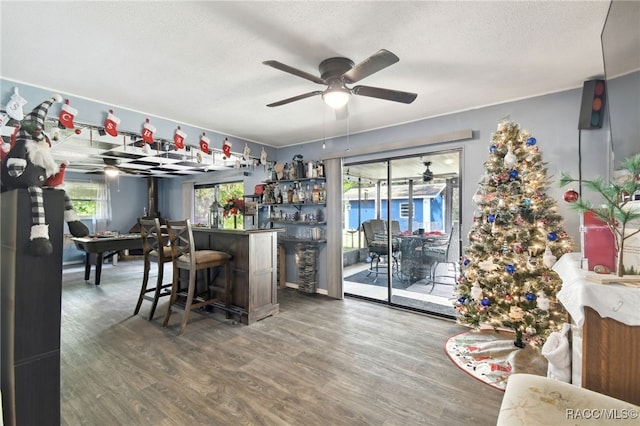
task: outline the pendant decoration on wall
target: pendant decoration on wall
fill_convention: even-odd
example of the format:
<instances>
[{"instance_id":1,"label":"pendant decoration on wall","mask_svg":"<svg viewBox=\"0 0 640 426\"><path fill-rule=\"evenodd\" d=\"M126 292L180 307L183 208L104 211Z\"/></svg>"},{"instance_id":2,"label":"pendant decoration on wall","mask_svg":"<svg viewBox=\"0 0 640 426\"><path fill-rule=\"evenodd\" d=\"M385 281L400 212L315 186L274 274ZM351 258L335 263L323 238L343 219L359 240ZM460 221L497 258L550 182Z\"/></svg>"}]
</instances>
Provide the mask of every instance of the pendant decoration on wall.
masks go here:
<instances>
[{"instance_id":1,"label":"pendant decoration on wall","mask_svg":"<svg viewBox=\"0 0 640 426\"><path fill-rule=\"evenodd\" d=\"M249 160L251 150L250 149L247 143L246 142L243 151L243 160L245 160L245 161Z\"/></svg>"},{"instance_id":2,"label":"pendant decoration on wall","mask_svg":"<svg viewBox=\"0 0 640 426\"><path fill-rule=\"evenodd\" d=\"M20 96L19 92L17 87L14 87L14 92L6 106L6 112L9 117L15 120L20 121L24 118L23 107L27 102L25 99Z\"/></svg>"},{"instance_id":3,"label":"pendant decoration on wall","mask_svg":"<svg viewBox=\"0 0 640 426\"><path fill-rule=\"evenodd\" d=\"M259 163L266 166L267 164L267 153L263 146L262 148Z\"/></svg>"},{"instance_id":4,"label":"pendant decoration on wall","mask_svg":"<svg viewBox=\"0 0 640 426\"><path fill-rule=\"evenodd\" d=\"M210 141L208 137L207 139L205 132L203 132L200 138L200 142L199 143L201 151L207 154L209 154L209 143Z\"/></svg>"},{"instance_id":5,"label":"pendant decoration on wall","mask_svg":"<svg viewBox=\"0 0 640 426\"><path fill-rule=\"evenodd\" d=\"M64 104L62 106L59 116L59 127L61 128L74 129L74 119L78 112L75 108L71 107L69 103L69 99L66 99Z\"/></svg>"},{"instance_id":6,"label":"pendant decoration on wall","mask_svg":"<svg viewBox=\"0 0 640 426\"><path fill-rule=\"evenodd\" d=\"M111 136L116 137L118 133L117 127L121 120L115 116L113 110L109 110L107 117L104 123L105 132Z\"/></svg>"},{"instance_id":7,"label":"pendant decoration on wall","mask_svg":"<svg viewBox=\"0 0 640 426\"><path fill-rule=\"evenodd\" d=\"M182 131L180 126L178 126L175 132L174 136L174 140L175 148L176 150L185 148L184 147L184 142L187 136L187 134L186 133Z\"/></svg>"},{"instance_id":8,"label":"pendant decoration on wall","mask_svg":"<svg viewBox=\"0 0 640 426\"><path fill-rule=\"evenodd\" d=\"M141 135L143 139L147 144L151 144L153 143L154 133L157 129L152 125L151 125L148 118L145 121Z\"/></svg>"},{"instance_id":9,"label":"pendant decoration on wall","mask_svg":"<svg viewBox=\"0 0 640 426\"><path fill-rule=\"evenodd\" d=\"M231 149L232 145L230 141L225 137L222 149L224 154L224 157L223 157L225 160L231 157Z\"/></svg>"}]
</instances>

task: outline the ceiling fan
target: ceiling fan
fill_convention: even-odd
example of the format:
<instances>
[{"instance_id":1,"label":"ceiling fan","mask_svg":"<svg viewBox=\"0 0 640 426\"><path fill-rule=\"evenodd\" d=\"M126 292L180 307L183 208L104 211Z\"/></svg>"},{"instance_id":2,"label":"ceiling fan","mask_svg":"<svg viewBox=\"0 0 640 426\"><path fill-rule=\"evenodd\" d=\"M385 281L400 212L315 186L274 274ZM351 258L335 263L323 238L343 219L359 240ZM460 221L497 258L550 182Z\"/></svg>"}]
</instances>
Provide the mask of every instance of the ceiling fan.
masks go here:
<instances>
[{"instance_id":1,"label":"ceiling fan","mask_svg":"<svg viewBox=\"0 0 640 426\"><path fill-rule=\"evenodd\" d=\"M388 50L382 49L356 65L350 59L342 57L334 57L323 60L319 65L320 77L273 60L264 61L263 64L308 80L315 83L328 86L325 90L316 90L269 104L268 107L276 107L313 96L320 95L329 106L337 110L345 107L351 95L365 96L409 104L416 100L417 94L413 93L389 89L359 85L351 87L346 86L357 82L399 61L398 57Z\"/></svg>"},{"instance_id":2,"label":"ceiling fan","mask_svg":"<svg viewBox=\"0 0 640 426\"><path fill-rule=\"evenodd\" d=\"M429 168L432 162L428 161L423 163L426 167L426 170L424 171L422 176L424 182L429 182L433 180L434 179L434 175L432 171Z\"/></svg>"}]
</instances>

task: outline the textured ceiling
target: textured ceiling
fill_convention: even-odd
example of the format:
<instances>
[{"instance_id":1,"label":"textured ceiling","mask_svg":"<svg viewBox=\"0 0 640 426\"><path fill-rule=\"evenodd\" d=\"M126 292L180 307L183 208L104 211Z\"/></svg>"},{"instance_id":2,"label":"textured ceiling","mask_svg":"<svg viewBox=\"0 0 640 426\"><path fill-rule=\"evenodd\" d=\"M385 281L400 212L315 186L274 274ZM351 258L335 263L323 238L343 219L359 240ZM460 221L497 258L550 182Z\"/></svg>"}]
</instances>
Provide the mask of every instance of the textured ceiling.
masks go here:
<instances>
[{"instance_id":1,"label":"textured ceiling","mask_svg":"<svg viewBox=\"0 0 640 426\"><path fill-rule=\"evenodd\" d=\"M404 123L444 114L583 86L583 81L603 75L600 36L609 6L609 1L407 2L126 2L1 2L1 76L71 95L92 99L114 107L129 109L272 146L289 145ZM327 57L344 56L358 63L383 47L398 55L401 61L362 80L361 84L419 93L417 99L410 105L353 95L349 103L349 119L339 121L318 96L275 108L266 108L269 103L324 87L261 64L266 60L276 60L317 76L318 64ZM630 56L628 70L640 68L638 57Z\"/></svg>"}]
</instances>

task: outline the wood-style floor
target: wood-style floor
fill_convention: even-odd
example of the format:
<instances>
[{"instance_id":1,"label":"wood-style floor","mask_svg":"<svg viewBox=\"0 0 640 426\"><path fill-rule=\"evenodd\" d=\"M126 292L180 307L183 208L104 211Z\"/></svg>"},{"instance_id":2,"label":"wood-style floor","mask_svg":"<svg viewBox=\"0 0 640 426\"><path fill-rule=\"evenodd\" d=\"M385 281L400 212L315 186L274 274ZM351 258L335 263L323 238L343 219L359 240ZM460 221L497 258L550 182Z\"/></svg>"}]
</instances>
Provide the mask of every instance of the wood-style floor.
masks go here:
<instances>
[{"instance_id":1,"label":"wood-style floor","mask_svg":"<svg viewBox=\"0 0 640 426\"><path fill-rule=\"evenodd\" d=\"M150 303L144 301L140 316L132 316L142 275L141 260L104 266L101 285L84 282L82 267L65 268L63 279L61 363L61 421L63 425L473 425L495 425L503 394L463 373L448 358L444 351L445 339L465 329L451 322L354 299L336 300L319 295L306 295L291 289L279 290L280 314L248 326L232 323L221 314L193 315L183 335L176 336L180 316L174 313L168 328L162 328L167 299L161 301L152 322L147 320Z\"/></svg>"}]
</instances>

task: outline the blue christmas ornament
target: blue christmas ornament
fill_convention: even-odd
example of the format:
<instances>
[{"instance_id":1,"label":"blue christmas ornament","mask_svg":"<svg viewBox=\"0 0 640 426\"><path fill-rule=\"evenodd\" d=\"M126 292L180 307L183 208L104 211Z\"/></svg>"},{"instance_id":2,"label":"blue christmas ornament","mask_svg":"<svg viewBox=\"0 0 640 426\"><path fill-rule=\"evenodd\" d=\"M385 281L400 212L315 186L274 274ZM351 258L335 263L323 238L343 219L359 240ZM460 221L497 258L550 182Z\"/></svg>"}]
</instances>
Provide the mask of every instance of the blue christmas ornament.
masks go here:
<instances>
[{"instance_id":1,"label":"blue christmas ornament","mask_svg":"<svg viewBox=\"0 0 640 426\"><path fill-rule=\"evenodd\" d=\"M551 232L547 234L547 239L552 242L557 240L558 239L558 235L554 232Z\"/></svg>"},{"instance_id":2,"label":"blue christmas ornament","mask_svg":"<svg viewBox=\"0 0 640 426\"><path fill-rule=\"evenodd\" d=\"M528 146L532 146L536 144L536 138L532 137L531 137L527 139L526 143Z\"/></svg>"},{"instance_id":3,"label":"blue christmas ornament","mask_svg":"<svg viewBox=\"0 0 640 426\"><path fill-rule=\"evenodd\" d=\"M489 152L493 154L497 149L496 145L491 145L489 149Z\"/></svg>"},{"instance_id":4,"label":"blue christmas ornament","mask_svg":"<svg viewBox=\"0 0 640 426\"><path fill-rule=\"evenodd\" d=\"M495 215L494 214L490 214L487 219L489 223L494 223L495 219Z\"/></svg>"},{"instance_id":5,"label":"blue christmas ornament","mask_svg":"<svg viewBox=\"0 0 640 426\"><path fill-rule=\"evenodd\" d=\"M481 302L482 306L490 306L491 303L490 303L489 299L485 297L486 298L483 298Z\"/></svg>"},{"instance_id":6,"label":"blue christmas ornament","mask_svg":"<svg viewBox=\"0 0 640 426\"><path fill-rule=\"evenodd\" d=\"M463 304L465 303L466 299L466 297L462 296L461 297L457 299L458 303Z\"/></svg>"},{"instance_id":7,"label":"blue christmas ornament","mask_svg":"<svg viewBox=\"0 0 640 426\"><path fill-rule=\"evenodd\" d=\"M509 274L513 274L515 271L515 267L512 265L506 265L505 269Z\"/></svg>"},{"instance_id":8,"label":"blue christmas ornament","mask_svg":"<svg viewBox=\"0 0 640 426\"><path fill-rule=\"evenodd\" d=\"M529 293L525 294L527 295L525 296L528 301L535 301L537 297L536 296L535 294L529 292Z\"/></svg>"},{"instance_id":9,"label":"blue christmas ornament","mask_svg":"<svg viewBox=\"0 0 640 426\"><path fill-rule=\"evenodd\" d=\"M515 179L518 178L519 174L517 170L512 170L509 175L511 179Z\"/></svg>"},{"instance_id":10,"label":"blue christmas ornament","mask_svg":"<svg viewBox=\"0 0 640 426\"><path fill-rule=\"evenodd\" d=\"M526 207L530 207L531 205L531 200L527 198L524 198L523 201L524 206Z\"/></svg>"},{"instance_id":11,"label":"blue christmas ornament","mask_svg":"<svg viewBox=\"0 0 640 426\"><path fill-rule=\"evenodd\" d=\"M463 262L464 267L465 266L467 266L471 263L470 259L466 258L465 258Z\"/></svg>"}]
</instances>

